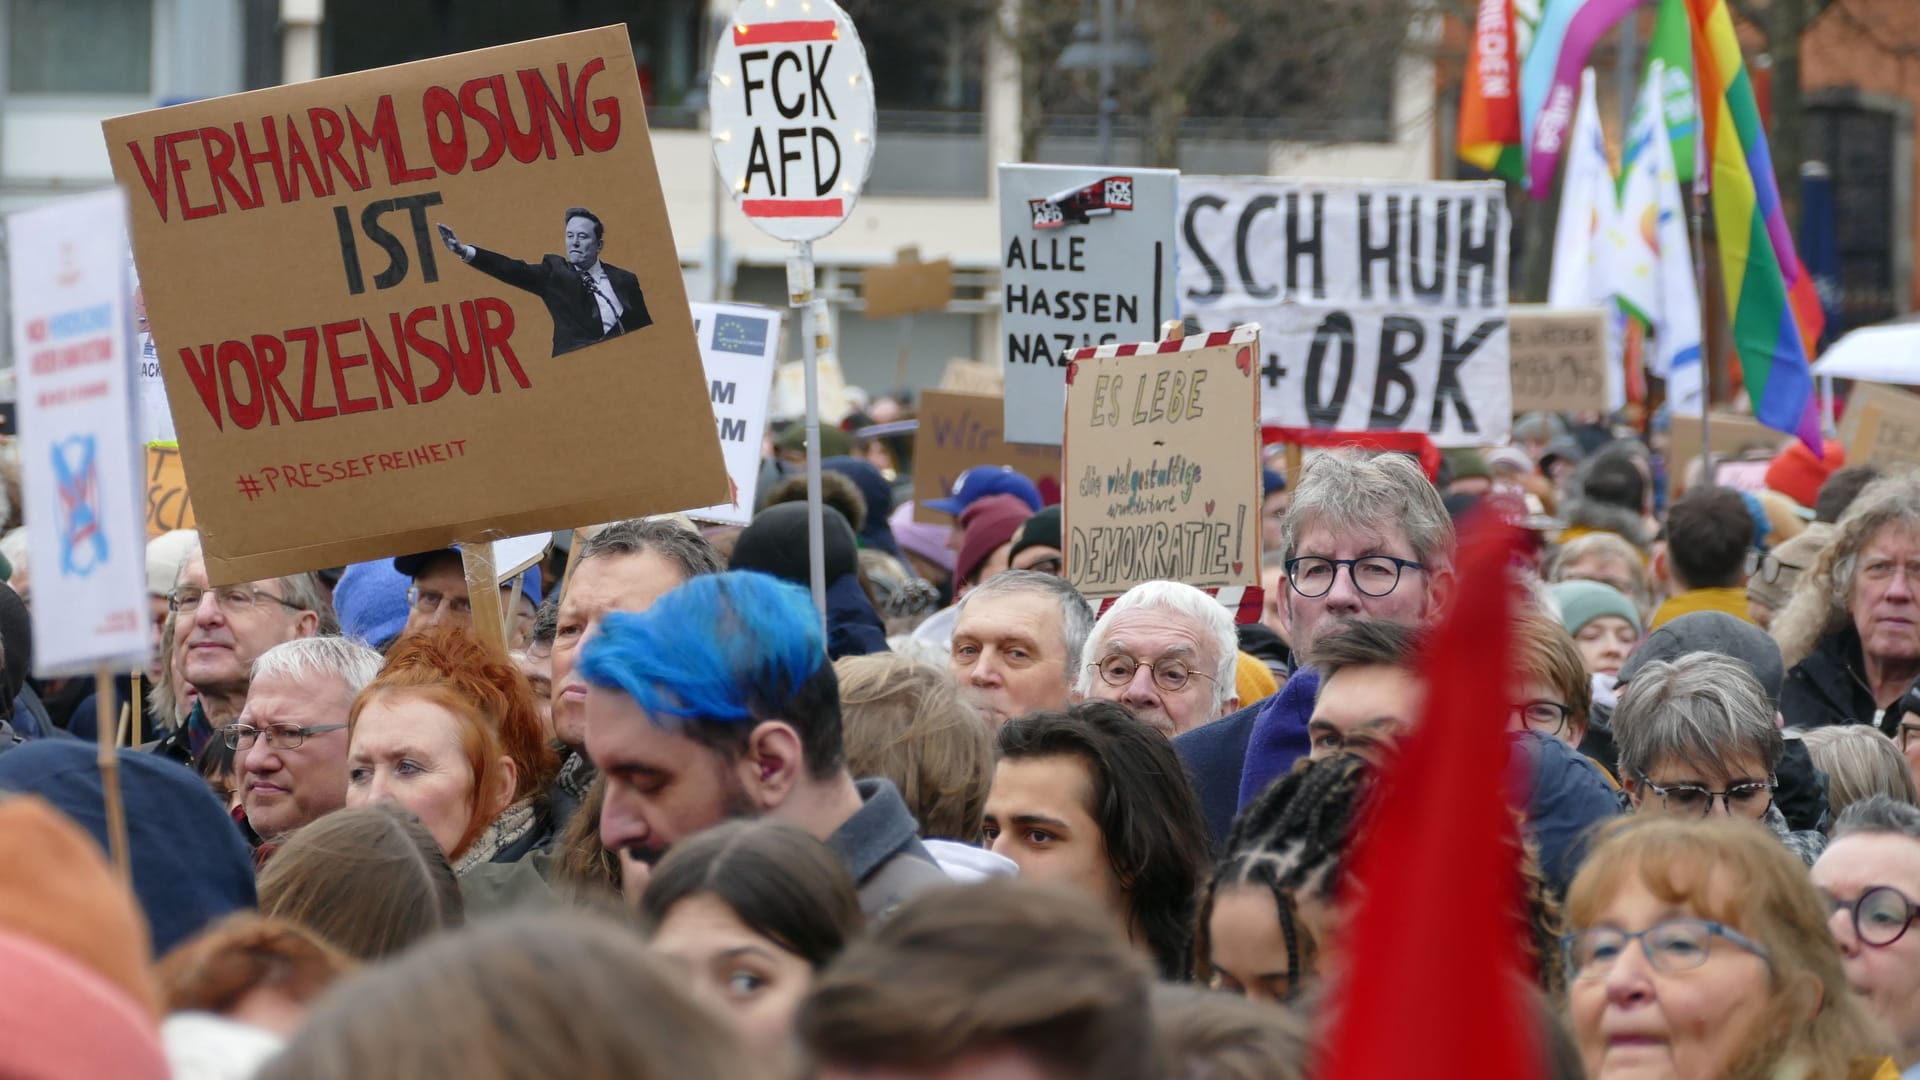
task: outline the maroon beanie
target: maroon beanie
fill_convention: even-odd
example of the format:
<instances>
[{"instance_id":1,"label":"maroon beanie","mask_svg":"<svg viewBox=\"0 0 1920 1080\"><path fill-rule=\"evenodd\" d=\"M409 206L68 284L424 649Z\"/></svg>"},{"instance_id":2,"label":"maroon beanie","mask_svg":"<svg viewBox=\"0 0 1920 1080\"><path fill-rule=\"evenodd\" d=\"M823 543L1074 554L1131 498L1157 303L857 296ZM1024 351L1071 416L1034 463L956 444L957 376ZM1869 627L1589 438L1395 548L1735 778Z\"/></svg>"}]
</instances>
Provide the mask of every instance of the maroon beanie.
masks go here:
<instances>
[{"instance_id":1,"label":"maroon beanie","mask_svg":"<svg viewBox=\"0 0 1920 1080\"><path fill-rule=\"evenodd\" d=\"M962 541L955 565L955 581L967 581L995 549L1011 541L1020 527L1035 512L1026 502L1014 495L992 495L976 500L961 513L959 523L962 533Z\"/></svg>"}]
</instances>

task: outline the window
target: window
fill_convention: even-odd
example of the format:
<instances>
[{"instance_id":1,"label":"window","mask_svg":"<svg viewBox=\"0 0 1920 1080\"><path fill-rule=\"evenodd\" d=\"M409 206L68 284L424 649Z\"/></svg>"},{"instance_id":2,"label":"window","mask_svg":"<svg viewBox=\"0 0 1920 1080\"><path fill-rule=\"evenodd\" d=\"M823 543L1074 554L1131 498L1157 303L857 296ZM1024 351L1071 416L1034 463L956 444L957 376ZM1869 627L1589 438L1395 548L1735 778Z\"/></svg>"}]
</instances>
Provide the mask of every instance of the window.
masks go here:
<instances>
[{"instance_id":1,"label":"window","mask_svg":"<svg viewBox=\"0 0 1920 1080\"><path fill-rule=\"evenodd\" d=\"M4 7L9 91L21 94L107 94L147 96L152 92L153 0L7 0Z\"/></svg>"}]
</instances>

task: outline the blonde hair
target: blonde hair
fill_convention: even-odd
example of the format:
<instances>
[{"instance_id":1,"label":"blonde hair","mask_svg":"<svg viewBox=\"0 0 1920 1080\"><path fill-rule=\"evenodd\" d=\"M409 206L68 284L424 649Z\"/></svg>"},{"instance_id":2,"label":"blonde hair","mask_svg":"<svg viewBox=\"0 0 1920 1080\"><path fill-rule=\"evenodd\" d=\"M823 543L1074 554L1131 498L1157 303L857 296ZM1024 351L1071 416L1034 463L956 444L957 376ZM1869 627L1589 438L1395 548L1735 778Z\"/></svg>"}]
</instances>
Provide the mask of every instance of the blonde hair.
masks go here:
<instances>
[{"instance_id":1,"label":"blonde hair","mask_svg":"<svg viewBox=\"0 0 1920 1080\"><path fill-rule=\"evenodd\" d=\"M1570 711L1567 723L1569 731L1584 731L1588 725L1592 702L1592 682L1576 642L1557 619L1550 619L1540 612L1526 611L1516 616L1514 631L1516 658L1522 674L1532 676L1554 687Z\"/></svg>"},{"instance_id":2,"label":"blonde hair","mask_svg":"<svg viewBox=\"0 0 1920 1080\"><path fill-rule=\"evenodd\" d=\"M1787 603L1772 623L1772 635L1780 647L1784 668L1791 669L1812 652L1819 639L1844 627L1851 620L1849 609L1859 554L1884 527L1895 526L1920 534L1920 472L1912 470L1878 479L1865 487L1836 524L1835 533L1805 572L1800 574Z\"/></svg>"},{"instance_id":3,"label":"blonde hair","mask_svg":"<svg viewBox=\"0 0 1920 1080\"><path fill-rule=\"evenodd\" d=\"M893 783L920 825L921 836L972 842L980 835L994 767L993 738L984 719L961 698L948 673L895 654L844 657L834 664L840 691L843 751L851 775L885 777Z\"/></svg>"},{"instance_id":4,"label":"blonde hair","mask_svg":"<svg viewBox=\"0 0 1920 1080\"><path fill-rule=\"evenodd\" d=\"M1910 805L1920 805L1920 793L1906 758L1891 739L1868 725L1849 724L1815 728L1801 736L1816 767L1829 776L1829 810L1836 818L1848 805L1874 794L1881 794Z\"/></svg>"},{"instance_id":5,"label":"blonde hair","mask_svg":"<svg viewBox=\"0 0 1920 1080\"><path fill-rule=\"evenodd\" d=\"M1770 977L1766 1015L1757 1025L1741 1068L1730 1069L1728 1075L1770 1075L1774 1065L1791 1061L1812 1077L1845 1077L1855 1056L1884 1051L1884 1039L1845 980L1839 950L1827 925L1827 910L1812 887L1803 863L1768 831L1753 822L1641 814L1616 819L1601 829L1589 856L1569 889L1565 910L1569 931L1592 927L1623 886L1634 879L1664 903L1739 931L1765 949Z\"/></svg>"},{"instance_id":6,"label":"blonde hair","mask_svg":"<svg viewBox=\"0 0 1920 1080\"><path fill-rule=\"evenodd\" d=\"M1564 576L1567 567L1586 558L1597 557L1617 561L1626 566L1632 588L1627 597L1640 613L1642 626L1648 622L1653 609L1651 585L1643 553L1630 542L1616 533L1606 532L1592 532L1582 534L1557 545L1548 562L1544 581L1551 584L1573 579Z\"/></svg>"}]
</instances>

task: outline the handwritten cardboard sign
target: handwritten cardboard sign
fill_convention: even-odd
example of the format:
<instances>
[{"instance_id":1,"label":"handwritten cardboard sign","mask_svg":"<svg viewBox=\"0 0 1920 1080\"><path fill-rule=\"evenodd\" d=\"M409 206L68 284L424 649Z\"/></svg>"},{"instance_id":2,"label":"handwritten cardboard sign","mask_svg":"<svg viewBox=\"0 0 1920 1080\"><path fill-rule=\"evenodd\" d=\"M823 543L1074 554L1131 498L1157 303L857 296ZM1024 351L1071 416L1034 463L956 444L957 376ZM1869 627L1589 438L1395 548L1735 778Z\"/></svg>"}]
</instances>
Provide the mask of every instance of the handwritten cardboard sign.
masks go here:
<instances>
[{"instance_id":1,"label":"handwritten cardboard sign","mask_svg":"<svg viewBox=\"0 0 1920 1080\"><path fill-rule=\"evenodd\" d=\"M1101 347L1076 353L1068 371L1063 518L1068 580L1090 601L1117 596L1140 582L1166 578L1203 588L1258 587L1260 567L1259 329L1247 327L1178 341Z\"/></svg>"},{"instance_id":2,"label":"handwritten cardboard sign","mask_svg":"<svg viewBox=\"0 0 1920 1080\"><path fill-rule=\"evenodd\" d=\"M744 526L751 518L757 499L761 454L780 343L783 311L748 305L696 303L691 306L709 386L710 404L729 473L730 499L726 502L686 512L693 518Z\"/></svg>"},{"instance_id":3,"label":"handwritten cardboard sign","mask_svg":"<svg viewBox=\"0 0 1920 1080\"><path fill-rule=\"evenodd\" d=\"M145 451L146 477L145 516L147 537L151 539L171 530L196 528L196 521L188 492L184 467L177 446L149 444Z\"/></svg>"},{"instance_id":4,"label":"handwritten cardboard sign","mask_svg":"<svg viewBox=\"0 0 1920 1080\"><path fill-rule=\"evenodd\" d=\"M29 544L34 554L33 667L41 675L71 674L110 664L120 670L145 663L150 645L145 569L145 537L140 528L131 292L126 267L126 198L117 188L53 202L7 217L7 260L10 268L11 344L20 415L20 460Z\"/></svg>"},{"instance_id":5,"label":"handwritten cardboard sign","mask_svg":"<svg viewBox=\"0 0 1920 1080\"><path fill-rule=\"evenodd\" d=\"M915 438L913 479L916 521L947 524L952 517L928 508L927 502L950 495L954 481L969 468L978 465L1008 465L1035 482L1044 495L1050 490L1057 494L1061 489L1062 465L1059 447L1028 444L1008 444L1003 437L1004 405L1001 396L943 391L923 391L917 413L919 424Z\"/></svg>"},{"instance_id":6,"label":"handwritten cardboard sign","mask_svg":"<svg viewBox=\"0 0 1920 1080\"><path fill-rule=\"evenodd\" d=\"M871 267L862 273L862 291L865 304L864 316L869 319L886 318L944 309L953 295L952 266L950 259L921 262L917 250L904 250L895 265Z\"/></svg>"},{"instance_id":7,"label":"handwritten cardboard sign","mask_svg":"<svg viewBox=\"0 0 1920 1080\"><path fill-rule=\"evenodd\" d=\"M1513 412L1581 412L1606 409L1607 402L1606 313L1599 309L1556 309L1538 305L1513 305L1509 310L1509 344Z\"/></svg>"},{"instance_id":8,"label":"handwritten cardboard sign","mask_svg":"<svg viewBox=\"0 0 1920 1080\"><path fill-rule=\"evenodd\" d=\"M1858 431L1865 414L1865 405L1878 404L1885 415L1920 413L1920 395L1891 385L1861 381L1856 381L1848 397L1846 410L1839 424L1839 440L1850 449L1858 440Z\"/></svg>"},{"instance_id":9,"label":"handwritten cardboard sign","mask_svg":"<svg viewBox=\"0 0 1920 1080\"><path fill-rule=\"evenodd\" d=\"M1792 437L1766 427L1750 416L1715 411L1710 417L1709 432L1716 460L1763 448L1776 448ZM1694 463L1702 454L1701 421L1698 415L1676 415L1672 417L1667 459L1669 483L1676 496L1684 491Z\"/></svg>"},{"instance_id":10,"label":"handwritten cardboard sign","mask_svg":"<svg viewBox=\"0 0 1920 1080\"><path fill-rule=\"evenodd\" d=\"M1920 409L1892 408L1880 401L1869 401L1859 407L1859 416L1852 443L1848 446L1847 460L1852 463L1868 463L1886 469L1920 465Z\"/></svg>"},{"instance_id":11,"label":"handwritten cardboard sign","mask_svg":"<svg viewBox=\"0 0 1920 1080\"><path fill-rule=\"evenodd\" d=\"M611 27L128 115L103 125L116 178L131 193L133 249L213 580L253 579L432 548L485 535L519 535L726 500L726 476L626 31Z\"/></svg>"},{"instance_id":12,"label":"handwritten cardboard sign","mask_svg":"<svg viewBox=\"0 0 1920 1080\"><path fill-rule=\"evenodd\" d=\"M1503 186L1497 182L1310 181L1284 178L1181 176L1180 311L1208 331L1256 322L1262 329L1262 418L1273 426L1341 431L1417 431L1441 446L1491 445L1505 440L1512 419L1507 280L1510 229Z\"/></svg>"},{"instance_id":13,"label":"handwritten cardboard sign","mask_svg":"<svg viewBox=\"0 0 1920 1080\"><path fill-rule=\"evenodd\" d=\"M1145 340L1159 335L1161 321L1176 317L1180 309L1175 293L1175 209L1177 173L1169 170L1014 164L999 165L1002 361L1005 365L1007 438L1024 443L1060 444L1065 370L1070 354L1082 346Z\"/></svg>"}]
</instances>

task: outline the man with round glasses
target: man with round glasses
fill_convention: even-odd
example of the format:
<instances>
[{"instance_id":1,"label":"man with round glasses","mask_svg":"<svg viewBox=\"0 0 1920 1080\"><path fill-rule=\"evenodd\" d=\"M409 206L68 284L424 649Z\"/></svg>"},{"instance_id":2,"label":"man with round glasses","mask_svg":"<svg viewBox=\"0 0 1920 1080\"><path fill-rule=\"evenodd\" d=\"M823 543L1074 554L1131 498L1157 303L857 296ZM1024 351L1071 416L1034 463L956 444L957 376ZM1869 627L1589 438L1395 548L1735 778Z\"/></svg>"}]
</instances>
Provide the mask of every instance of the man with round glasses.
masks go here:
<instances>
[{"instance_id":1,"label":"man with round glasses","mask_svg":"<svg viewBox=\"0 0 1920 1080\"><path fill-rule=\"evenodd\" d=\"M347 788L348 717L354 699L379 673L383 660L374 650L342 636L302 638L270 648L254 662L247 701L237 720L218 732L235 753L242 803L250 828L269 843L344 805Z\"/></svg>"},{"instance_id":2,"label":"man with round glasses","mask_svg":"<svg viewBox=\"0 0 1920 1080\"><path fill-rule=\"evenodd\" d=\"M1848 805L1835 827L1832 841L1811 870L1812 881L1832 910L1829 925L1839 945L1848 982L1896 1042L1895 1062L1911 1076L1920 1076L1920 933L1912 927L1920 918L1920 809L1879 794Z\"/></svg>"},{"instance_id":3,"label":"man with round glasses","mask_svg":"<svg viewBox=\"0 0 1920 1080\"><path fill-rule=\"evenodd\" d=\"M1693 817L1726 816L1761 822L1811 866L1826 843L1822 833L1791 830L1776 804L1777 770L1786 747L1765 691L1746 663L1713 653L1689 653L1671 662L1649 662L1633 675L1612 716L1612 732L1618 751L1619 778L1632 810Z\"/></svg>"},{"instance_id":4,"label":"man with round glasses","mask_svg":"<svg viewBox=\"0 0 1920 1080\"><path fill-rule=\"evenodd\" d=\"M1136 586L1117 599L1095 624L1085 647L1075 695L1077 700L1109 700L1127 707L1138 719L1170 738L1235 711L1239 706L1234 673L1238 653L1232 618L1217 599L1188 584L1153 580Z\"/></svg>"}]
</instances>

